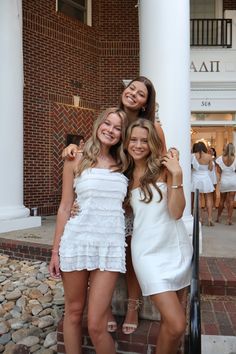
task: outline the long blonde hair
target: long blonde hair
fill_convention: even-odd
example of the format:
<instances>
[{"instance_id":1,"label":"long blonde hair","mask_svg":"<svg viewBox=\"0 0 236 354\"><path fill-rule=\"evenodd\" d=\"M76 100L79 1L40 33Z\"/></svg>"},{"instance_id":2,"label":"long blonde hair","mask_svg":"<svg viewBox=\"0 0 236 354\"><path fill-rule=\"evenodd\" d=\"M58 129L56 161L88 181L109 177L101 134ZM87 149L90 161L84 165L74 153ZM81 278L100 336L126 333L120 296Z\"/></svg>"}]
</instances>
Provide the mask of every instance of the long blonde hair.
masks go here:
<instances>
[{"instance_id":1,"label":"long blonde hair","mask_svg":"<svg viewBox=\"0 0 236 354\"><path fill-rule=\"evenodd\" d=\"M233 144L232 143L228 143L228 144L224 146L223 151L223 156L228 157L230 160L230 158L232 159L233 158L234 160L235 154L235 148Z\"/></svg>"},{"instance_id":2,"label":"long blonde hair","mask_svg":"<svg viewBox=\"0 0 236 354\"><path fill-rule=\"evenodd\" d=\"M94 121L92 135L85 144L83 151L83 155L80 161L76 176L82 175L81 174L85 169L90 168L95 166L97 162L97 158L100 153L101 149L101 144L97 136L97 131L100 126L107 118L111 114L116 114L120 117L122 122L121 129L121 138L119 142L115 145L110 147L110 153L116 162L114 166L115 171L123 172L127 162L126 154L124 152L123 144L125 137L125 131L128 123L126 113L122 109L115 107L111 107L101 112L96 120Z\"/></svg>"},{"instance_id":3,"label":"long blonde hair","mask_svg":"<svg viewBox=\"0 0 236 354\"><path fill-rule=\"evenodd\" d=\"M163 148L163 145L156 131L154 124L150 121L146 119L140 118L128 126L124 147L126 152L128 150L128 146L131 138L132 130L136 127L138 127L146 129L148 133L148 144L150 149L150 153L146 161L146 168L144 174L140 179L140 186L143 196L142 201L146 203L152 202L153 195L152 190L150 184L159 192L161 202L162 198L162 194L160 189L156 184L157 180L159 179L163 172L164 168L161 164L161 160ZM125 173L130 180L129 187L129 195L132 188L133 180L133 174L135 166L135 163L132 157L127 153L127 161L128 165Z\"/></svg>"}]
</instances>

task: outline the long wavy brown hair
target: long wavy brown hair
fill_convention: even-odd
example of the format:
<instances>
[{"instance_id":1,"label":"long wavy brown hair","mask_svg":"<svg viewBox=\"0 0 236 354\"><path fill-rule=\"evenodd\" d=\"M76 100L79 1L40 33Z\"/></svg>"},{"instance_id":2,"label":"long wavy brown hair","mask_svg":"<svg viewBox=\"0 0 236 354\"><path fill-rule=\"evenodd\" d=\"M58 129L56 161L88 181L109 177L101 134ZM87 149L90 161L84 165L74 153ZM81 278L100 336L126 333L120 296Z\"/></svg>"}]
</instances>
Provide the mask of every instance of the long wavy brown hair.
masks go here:
<instances>
[{"instance_id":1,"label":"long wavy brown hair","mask_svg":"<svg viewBox=\"0 0 236 354\"><path fill-rule=\"evenodd\" d=\"M94 122L93 128L92 135L87 141L84 146L83 153L76 175L77 176L81 175L81 174L85 169L94 167L97 162L97 158L100 153L101 149L101 143L97 137L97 131L100 126L107 118L111 114L117 114L121 119L122 123L121 138L119 142L115 145L110 147L110 153L116 162L113 167L115 171L123 172L125 167L127 164L127 159L126 155L124 151L123 143L125 138L125 133L128 123L126 113L121 109L117 107L111 107L113 108L108 108L100 113L98 117Z\"/></svg>"},{"instance_id":2,"label":"long wavy brown hair","mask_svg":"<svg viewBox=\"0 0 236 354\"><path fill-rule=\"evenodd\" d=\"M163 173L164 168L161 164L163 145L156 131L154 124L150 121L146 119L140 118L128 127L125 140L124 147L127 154L127 162L128 164L125 173L129 180L128 201L129 199L133 184L133 174L135 166L135 162L132 157L128 153L128 148L129 144L132 134L132 130L137 127L139 127L147 130L148 134L148 143L150 150L149 156L147 156L145 173L140 179L140 187L143 197L141 200L146 203L152 202L153 195L151 185L157 190L160 196L160 202L162 199L162 194L159 188L156 183Z\"/></svg>"}]
</instances>

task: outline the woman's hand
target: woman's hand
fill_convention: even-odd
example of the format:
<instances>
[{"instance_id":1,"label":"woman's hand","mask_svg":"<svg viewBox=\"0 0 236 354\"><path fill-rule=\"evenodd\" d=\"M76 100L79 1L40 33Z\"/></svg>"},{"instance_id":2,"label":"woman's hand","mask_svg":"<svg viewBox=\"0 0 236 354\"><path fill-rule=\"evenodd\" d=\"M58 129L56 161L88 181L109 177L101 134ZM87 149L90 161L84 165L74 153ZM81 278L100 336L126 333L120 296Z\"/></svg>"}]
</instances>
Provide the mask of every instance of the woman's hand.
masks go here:
<instances>
[{"instance_id":1,"label":"woman's hand","mask_svg":"<svg viewBox=\"0 0 236 354\"><path fill-rule=\"evenodd\" d=\"M70 212L70 215L72 218L79 214L80 209L79 205L77 201L74 201Z\"/></svg>"},{"instance_id":2,"label":"woman's hand","mask_svg":"<svg viewBox=\"0 0 236 354\"><path fill-rule=\"evenodd\" d=\"M49 272L51 277L58 279L62 278L61 277L60 269L59 264L59 255L57 251L52 250L52 254L51 259L49 265Z\"/></svg>"},{"instance_id":3,"label":"woman's hand","mask_svg":"<svg viewBox=\"0 0 236 354\"><path fill-rule=\"evenodd\" d=\"M77 153L79 153L83 151L81 150L80 150L76 144L71 144L69 145L65 148L63 149L62 156L63 159L67 159L72 160L76 157Z\"/></svg>"},{"instance_id":4,"label":"woman's hand","mask_svg":"<svg viewBox=\"0 0 236 354\"><path fill-rule=\"evenodd\" d=\"M170 153L172 157L177 157L178 161L179 159L179 150L177 148L173 147L172 147L170 148L169 148L167 153Z\"/></svg>"},{"instance_id":5,"label":"woman's hand","mask_svg":"<svg viewBox=\"0 0 236 354\"><path fill-rule=\"evenodd\" d=\"M179 164L178 155L177 153L174 153L175 149L173 152L169 151L166 155L162 157L161 161L162 165L164 165L173 177L178 175L182 176L182 170Z\"/></svg>"}]
</instances>

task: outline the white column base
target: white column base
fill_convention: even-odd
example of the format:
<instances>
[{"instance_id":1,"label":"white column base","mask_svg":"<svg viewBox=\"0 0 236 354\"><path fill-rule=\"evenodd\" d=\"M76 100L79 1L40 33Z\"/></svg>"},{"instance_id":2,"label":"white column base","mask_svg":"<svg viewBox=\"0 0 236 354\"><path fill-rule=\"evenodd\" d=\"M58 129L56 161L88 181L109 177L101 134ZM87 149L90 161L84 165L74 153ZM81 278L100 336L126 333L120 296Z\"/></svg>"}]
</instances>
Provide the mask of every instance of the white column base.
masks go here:
<instances>
[{"instance_id":1,"label":"white column base","mask_svg":"<svg viewBox=\"0 0 236 354\"><path fill-rule=\"evenodd\" d=\"M188 234L191 239L191 243L192 242L193 232L193 216L191 215L186 215L185 217L184 215L182 219L184 223L187 230ZM199 223L199 254L203 253L202 252L202 226L200 222Z\"/></svg>"},{"instance_id":2,"label":"white column base","mask_svg":"<svg viewBox=\"0 0 236 354\"><path fill-rule=\"evenodd\" d=\"M17 218L13 219L3 220L0 221L0 233L13 231L37 227L41 226L41 217L39 216L33 216L31 217Z\"/></svg>"},{"instance_id":3,"label":"white column base","mask_svg":"<svg viewBox=\"0 0 236 354\"><path fill-rule=\"evenodd\" d=\"M28 217L30 214L30 210L23 205L19 205L21 206L14 206L6 207L8 206L0 207L0 221L5 220L21 218Z\"/></svg>"}]
</instances>

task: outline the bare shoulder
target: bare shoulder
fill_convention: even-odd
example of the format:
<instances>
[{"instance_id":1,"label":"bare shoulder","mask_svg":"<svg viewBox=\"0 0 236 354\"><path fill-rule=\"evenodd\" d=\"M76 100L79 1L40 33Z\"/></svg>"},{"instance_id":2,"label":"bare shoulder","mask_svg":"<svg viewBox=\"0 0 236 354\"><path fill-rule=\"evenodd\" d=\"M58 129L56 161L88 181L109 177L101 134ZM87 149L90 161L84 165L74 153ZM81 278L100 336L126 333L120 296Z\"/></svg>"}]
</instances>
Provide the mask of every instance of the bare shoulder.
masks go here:
<instances>
[{"instance_id":1,"label":"bare shoulder","mask_svg":"<svg viewBox=\"0 0 236 354\"><path fill-rule=\"evenodd\" d=\"M156 121L155 120L154 124L156 131L163 145L163 149L162 153L165 154L167 151L165 137L164 132L162 128L160 123Z\"/></svg>"},{"instance_id":2,"label":"bare shoulder","mask_svg":"<svg viewBox=\"0 0 236 354\"><path fill-rule=\"evenodd\" d=\"M158 133L159 131L162 132L163 132L163 130L160 122L156 121L155 120L154 125Z\"/></svg>"}]
</instances>

